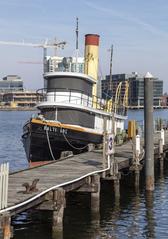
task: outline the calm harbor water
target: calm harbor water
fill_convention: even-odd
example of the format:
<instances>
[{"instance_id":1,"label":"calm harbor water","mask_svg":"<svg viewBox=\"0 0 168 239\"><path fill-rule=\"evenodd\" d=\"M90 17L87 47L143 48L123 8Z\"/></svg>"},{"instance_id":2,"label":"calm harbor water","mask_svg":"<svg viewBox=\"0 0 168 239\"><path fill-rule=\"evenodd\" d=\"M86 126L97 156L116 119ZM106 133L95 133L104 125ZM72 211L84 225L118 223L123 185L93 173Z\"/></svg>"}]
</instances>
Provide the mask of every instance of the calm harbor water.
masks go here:
<instances>
[{"instance_id":1,"label":"calm harbor water","mask_svg":"<svg viewBox=\"0 0 168 239\"><path fill-rule=\"evenodd\" d=\"M122 176L121 185L121 194L120 203L116 202L114 196L111 183L109 182L103 182L101 190L100 215L93 216L90 207L90 199L88 194L69 194L67 198L67 205L65 210L63 238L66 239L106 239L115 238L113 239L124 238L168 238L168 162L166 158L164 172L160 173L158 167L156 169L155 192L151 195L147 195L144 189L143 174L141 178L141 187L139 193L135 193L131 174ZM0 111L0 162L6 161L10 161L10 170L13 171L25 168L28 166L21 141L22 127L25 121L30 117L33 112L4 112ZM54 239L59 238L51 234L52 220L52 216L51 212L37 211L33 210L21 214L14 218L13 217L14 233L14 239L23 239ZM143 120L143 111L129 111L129 119ZM154 112L155 118L160 117L164 119L168 119L168 110L158 110Z\"/></svg>"}]
</instances>

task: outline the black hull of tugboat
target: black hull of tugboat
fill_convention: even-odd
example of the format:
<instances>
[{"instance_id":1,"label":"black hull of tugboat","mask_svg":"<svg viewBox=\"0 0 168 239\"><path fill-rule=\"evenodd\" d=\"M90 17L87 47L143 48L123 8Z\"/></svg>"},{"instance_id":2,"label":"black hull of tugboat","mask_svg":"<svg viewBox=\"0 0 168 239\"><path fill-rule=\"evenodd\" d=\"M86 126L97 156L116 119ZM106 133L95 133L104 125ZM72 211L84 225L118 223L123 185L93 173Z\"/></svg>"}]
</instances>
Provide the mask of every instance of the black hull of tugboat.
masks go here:
<instances>
[{"instance_id":1,"label":"black hull of tugboat","mask_svg":"<svg viewBox=\"0 0 168 239\"><path fill-rule=\"evenodd\" d=\"M30 122L24 126L26 132L22 136L23 143L28 161L32 163L42 164L49 161L55 160L60 158L61 152L66 151L73 151L74 155L82 152L87 151L87 145L91 143L98 144L102 143L102 138L103 138L101 134L97 134L90 132L83 131L79 129L74 129L74 127L70 127L54 126L38 123L34 123Z\"/></svg>"}]
</instances>

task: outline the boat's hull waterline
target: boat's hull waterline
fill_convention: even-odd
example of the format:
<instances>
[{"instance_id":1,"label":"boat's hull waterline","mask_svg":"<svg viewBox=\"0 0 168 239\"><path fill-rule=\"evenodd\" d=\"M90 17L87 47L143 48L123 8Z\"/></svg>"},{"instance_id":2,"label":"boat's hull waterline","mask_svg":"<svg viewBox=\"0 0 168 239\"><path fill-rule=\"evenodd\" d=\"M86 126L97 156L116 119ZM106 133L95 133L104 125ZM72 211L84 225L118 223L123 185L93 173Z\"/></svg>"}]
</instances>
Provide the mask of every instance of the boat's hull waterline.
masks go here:
<instances>
[{"instance_id":1,"label":"boat's hull waterline","mask_svg":"<svg viewBox=\"0 0 168 239\"><path fill-rule=\"evenodd\" d=\"M22 137L23 142L26 153L28 160L31 164L42 164L50 161L59 159L61 155L61 152L66 151L71 151L76 154L86 151L88 147L88 144L98 144L102 143L103 135L95 133L86 131L82 128L56 123L50 123L44 122L40 120L32 120L24 126L24 133Z\"/></svg>"}]
</instances>

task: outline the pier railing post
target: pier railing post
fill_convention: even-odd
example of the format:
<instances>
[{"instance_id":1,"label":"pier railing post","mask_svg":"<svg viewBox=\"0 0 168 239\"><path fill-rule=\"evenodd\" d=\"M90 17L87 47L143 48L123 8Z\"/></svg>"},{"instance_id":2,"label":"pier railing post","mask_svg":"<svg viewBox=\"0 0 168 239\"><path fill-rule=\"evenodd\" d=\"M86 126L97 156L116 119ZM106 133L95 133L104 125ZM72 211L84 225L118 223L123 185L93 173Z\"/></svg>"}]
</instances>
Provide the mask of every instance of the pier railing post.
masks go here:
<instances>
[{"instance_id":1,"label":"pier railing post","mask_svg":"<svg viewBox=\"0 0 168 239\"><path fill-rule=\"evenodd\" d=\"M141 166L140 161L141 148L140 141L140 135L138 134L134 137L133 138L133 153L132 164L129 169L129 170L134 172L135 180L134 182L136 191L138 192L139 190L139 182L140 172L142 168L142 164Z\"/></svg>"},{"instance_id":2,"label":"pier railing post","mask_svg":"<svg viewBox=\"0 0 168 239\"><path fill-rule=\"evenodd\" d=\"M115 198L118 203L120 199L120 181L121 175L118 169L118 162L116 158L115 157L115 145L114 141L115 135L115 120L114 113L113 111L111 118L111 133L108 134L108 142L107 153L110 163L110 168L108 180L112 180L113 181L114 189Z\"/></svg>"},{"instance_id":3,"label":"pier railing post","mask_svg":"<svg viewBox=\"0 0 168 239\"><path fill-rule=\"evenodd\" d=\"M164 154L163 145L164 139L163 138L164 134L161 133L160 137L161 136L159 140L159 156L160 170L160 175L163 175L164 167Z\"/></svg>"},{"instance_id":4,"label":"pier railing post","mask_svg":"<svg viewBox=\"0 0 168 239\"><path fill-rule=\"evenodd\" d=\"M114 155L115 153L115 145L114 141L115 137L115 120L114 113L113 111L111 118L111 132L108 136L108 144L107 153L110 160L110 175L114 176L115 174L115 177L118 173L118 164L117 160L116 160Z\"/></svg>"},{"instance_id":5,"label":"pier railing post","mask_svg":"<svg viewBox=\"0 0 168 239\"><path fill-rule=\"evenodd\" d=\"M144 110L145 130L145 162L146 182L146 190L153 191L154 189L154 152L153 133L153 76L149 73L148 72L144 78Z\"/></svg>"},{"instance_id":6,"label":"pier railing post","mask_svg":"<svg viewBox=\"0 0 168 239\"><path fill-rule=\"evenodd\" d=\"M107 117L104 118L103 127L103 168L104 170L106 166L107 156ZM105 175L105 171L102 176L104 179Z\"/></svg>"},{"instance_id":7,"label":"pier railing post","mask_svg":"<svg viewBox=\"0 0 168 239\"><path fill-rule=\"evenodd\" d=\"M119 204L120 196L120 182L121 174L118 169L118 162L114 155L114 151L110 156L109 154L110 160L110 178L113 182L114 189L115 199Z\"/></svg>"},{"instance_id":8,"label":"pier railing post","mask_svg":"<svg viewBox=\"0 0 168 239\"><path fill-rule=\"evenodd\" d=\"M139 180L140 172L139 174L140 168L140 161L139 163L140 157L140 135L136 135L135 140L135 150L134 154L135 160L135 172L134 170L135 176L135 188L138 189L139 189Z\"/></svg>"}]
</instances>

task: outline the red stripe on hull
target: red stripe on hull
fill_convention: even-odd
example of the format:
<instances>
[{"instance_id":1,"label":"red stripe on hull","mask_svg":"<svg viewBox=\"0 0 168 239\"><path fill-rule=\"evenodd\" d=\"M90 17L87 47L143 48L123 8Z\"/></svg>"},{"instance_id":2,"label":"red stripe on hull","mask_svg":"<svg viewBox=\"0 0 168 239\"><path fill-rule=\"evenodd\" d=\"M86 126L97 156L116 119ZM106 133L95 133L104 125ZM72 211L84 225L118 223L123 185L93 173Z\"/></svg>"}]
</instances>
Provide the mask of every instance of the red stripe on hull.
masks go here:
<instances>
[{"instance_id":1,"label":"red stripe on hull","mask_svg":"<svg viewBox=\"0 0 168 239\"><path fill-rule=\"evenodd\" d=\"M31 168L40 166L51 163L53 161L41 161L31 162L30 160L29 165L30 169Z\"/></svg>"}]
</instances>

